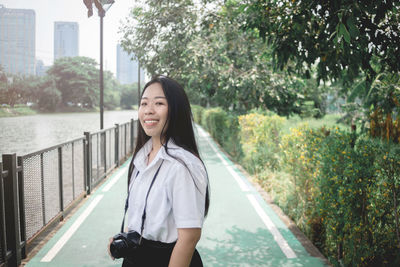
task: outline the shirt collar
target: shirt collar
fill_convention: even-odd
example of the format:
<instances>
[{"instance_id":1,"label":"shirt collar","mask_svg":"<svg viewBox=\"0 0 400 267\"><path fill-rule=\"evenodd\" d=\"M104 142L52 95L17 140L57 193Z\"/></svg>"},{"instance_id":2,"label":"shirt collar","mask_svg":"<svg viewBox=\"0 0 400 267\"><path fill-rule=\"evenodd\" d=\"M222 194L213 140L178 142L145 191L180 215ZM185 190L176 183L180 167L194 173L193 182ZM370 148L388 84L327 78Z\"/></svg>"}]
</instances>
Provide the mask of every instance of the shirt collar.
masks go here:
<instances>
[{"instance_id":1,"label":"shirt collar","mask_svg":"<svg viewBox=\"0 0 400 267\"><path fill-rule=\"evenodd\" d=\"M152 148L152 139L150 138L139 151L136 156L134 160L135 167L141 172L147 168L147 157L150 152ZM153 161L155 163L160 160L164 159L165 160L172 161L172 157L167 154L166 149L163 145L158 152L156 156ZM180 147L170 138L168 142L167 141L167 146L168 150L171 149L179 149ZM152 161L151 166L153 163Z\"/></svg>"}]
</instances>

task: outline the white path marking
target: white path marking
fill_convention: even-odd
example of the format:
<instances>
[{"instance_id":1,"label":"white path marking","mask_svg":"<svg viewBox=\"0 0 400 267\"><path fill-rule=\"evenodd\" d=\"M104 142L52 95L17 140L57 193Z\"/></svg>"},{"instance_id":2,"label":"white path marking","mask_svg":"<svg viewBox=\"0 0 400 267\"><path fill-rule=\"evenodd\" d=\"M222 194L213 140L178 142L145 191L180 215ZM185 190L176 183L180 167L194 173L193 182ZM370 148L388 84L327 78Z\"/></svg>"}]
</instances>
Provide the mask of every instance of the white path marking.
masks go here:
<instances>
[{"instance_id":1,"label":"white path marking","mask_svg":"<svg viewBox=\"0 0 400 267\"><path fill-rule=\"evenodd\" d=\"M119 173L118 173L112 178L113 179L109 181L108 184L106 184L102 190L102 192L106 192L109 191L112 186L118 181L120 177L124 174L127 167L126 167L119 169Z\"/></svg>"},{"instance_id":2,"label":"white path marking","mask_svg":"<svg viewBox=\"0 0 400 267\"><path fill-rule=\"evenodd\" d=\"M249 187L237 173L237 172L233 170L232 166L226 161L214 145L210 142L209 137L209 136L202 128L198 127L197 129L199 130L199 134L204 137L216 154L220 159L226 167L235 180L238 184L242 191L246 192L251 191Z\"/></svg>"},{"instance_id":3,"label":"white path marking","mask_svg":"<svg viewBox=\"0 0 400 267\"><path fill-rule=\"evenodd\" d=\"M291 248L287 242L283 237L275 225L262 208L256 199L254 195L248 194L247 193L247 197L254 208L266 226L273 236L275 241L277 242L282 251L286 256L288 258L295 258L297 257L295 253Z\"/></svg>"},{"instance_id":4,"label":"white path marking","mask_svg":"<svg viewBox=\"0 0 400 267\"><path fill-rule=\"evenodd\" d=\"M100 201L102 199L103 195L97 195L90 204L85 210L72 225L57 242L48 252L41 260L41 262L50 262L57 254L68 241L88 216L93 210Z\"/></svg>"}]
</instances>

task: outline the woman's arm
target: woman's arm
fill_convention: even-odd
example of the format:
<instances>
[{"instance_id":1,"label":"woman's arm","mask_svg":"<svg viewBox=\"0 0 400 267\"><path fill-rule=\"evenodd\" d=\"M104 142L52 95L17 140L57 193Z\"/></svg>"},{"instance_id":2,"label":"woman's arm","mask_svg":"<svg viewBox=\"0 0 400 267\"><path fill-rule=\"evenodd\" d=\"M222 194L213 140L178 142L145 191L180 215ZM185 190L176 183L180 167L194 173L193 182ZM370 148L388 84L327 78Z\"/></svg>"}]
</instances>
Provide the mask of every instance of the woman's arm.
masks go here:
<instances>
[{"instance_id":1,"label":"woman's arm","mask_svg":"<svg viewBox=\"0 0 400 267\"><path fill-rule=\"evenodd\" d=\"M200 239L201 233L201 228L178 228L178 239L171 256L169 264L169 267L189 267L195 248L197 243Z\"/></svg>"}]
</instances>

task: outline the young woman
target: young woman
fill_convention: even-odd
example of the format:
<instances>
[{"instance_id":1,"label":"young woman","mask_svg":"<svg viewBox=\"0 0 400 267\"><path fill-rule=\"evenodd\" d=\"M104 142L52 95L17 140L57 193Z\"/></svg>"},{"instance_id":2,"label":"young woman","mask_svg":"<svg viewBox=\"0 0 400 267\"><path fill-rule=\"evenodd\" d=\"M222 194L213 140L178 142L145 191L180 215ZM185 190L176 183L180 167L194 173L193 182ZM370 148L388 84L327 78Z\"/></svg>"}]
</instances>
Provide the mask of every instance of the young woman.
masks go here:
<instances>
[{"instance_id":1,"label":"young woman","mask_svg":"<svg viewBox=\"0 0 400 267\"><path fill-rule=\"evenodd\" d=\"M204 219L207 213L209 204L208 185L208 177L204 164L200 158L193 130L191 109L187 96L182 87L176 81L164 76L157 76L147 83L142 94L138 115L138 138L129 170L129 180L128 185L129 195L127 217L127 230L140 233L143 238L141 244L135 252L124 258L123 267L135 266L174 267L203 266L200 256L196 249L196 245L200 238Z\"/></svg>"}]
</instances>

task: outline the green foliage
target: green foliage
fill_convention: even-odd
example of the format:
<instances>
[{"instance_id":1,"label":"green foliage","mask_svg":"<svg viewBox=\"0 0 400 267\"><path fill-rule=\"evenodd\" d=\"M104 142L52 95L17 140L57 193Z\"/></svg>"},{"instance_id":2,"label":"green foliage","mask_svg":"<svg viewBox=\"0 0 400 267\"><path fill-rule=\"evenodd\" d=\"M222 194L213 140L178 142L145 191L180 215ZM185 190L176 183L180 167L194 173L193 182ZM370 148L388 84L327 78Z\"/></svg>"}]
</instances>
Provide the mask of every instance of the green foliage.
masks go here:
<instances>
[{"instance_id":1,"label":"green foliage","mask_svg":"<svg viewBox=\"0 0 400 267\"><path fill-rule=\"evenodd\" d=\"M133 84L131 85L123 85L122 84L121 89L120 106L124 109L132 109L133 106L138 104L138 96L137 84Z\"/></svg>"},{"instance_id":2,"label":"green foliage","mask_svg":"<svg viewBox=\"0 0 400 267\"><path fill-rule=\"evenodd\" d=\"M10 77L10 82L7 78L1 82L0 90L2 103L6 103L12 107L14 107L15 104L19 103L23 103L23 97L24 90L26 87L26 83L24 83L23 77L16 75L14 75Z\"/></svg>"},{"instance_id":3,"label":"green foliage","mask_svg":"<svg viewBox=\"0 0 400 267\"><path fill-rule=\"evenodd\" d=\"M205 110L202 106L192 104L191 107L193 118L194 122L200 125L203 125L202 120L203 114Z\"/></svg>"},{"instance_id":4,"label":"green foliage","mask_svg":"<svg viewBox=\"0 0 400 267\"><path fill-rule=\"evenodd\" d=\"M109 71L105 71L104 74L104 108L110 110L112 110L120 106L121 98L120 100L121 94L121 92L117 89L119 89L119 85L117 81L113 78L113 74Z\"/></svg>"},{"instance_id":5,"label":"green foliage","mask_svg":"<svg viewBox=\"0 0 400 267\"><path fill-rule=\"evenodd\" d=\"M227 113L223 110L220 108L211 108L213 109L208 109L203 113L203 117L202 119L204 123L205 127L210 133L218 142L218 143L223 144L223 142L226 136L225 134L226 132L227 126L226 121L227 123Z\"/></svg>"},{"instance_id":6,"label":"green foliage","mask_svg":"<svg viewBox=\"0 0 400 267\"><path fill-rule=\"evenodd\" d=\"M232 114L229 114L220 108L205 109L200 106L196 106L192 106L193 114L196 123L201 123L202 126L209 131L212 136L217 139L220 144L234 159L238 160L242 156L242 152L240 142L238 117Z\"/></svg>"},{"instance_id":7,"label":"green foliage","mask_svg":"<svg viewBox=\"0 0 400 267\"><path fill-rule=\"evenodd\" d=\"M315 232L314 220L316 207L315 198L321 193L316 185L316 179L319 175L319 151L321 148L321 144L324 139L324 133L320 130L311 129L307 123L298 125L296 128L290 128L290 133L282 135L279 149L280 160L279 165L282 171L289 174L288 178L293 186L289 193L291 197L290 202L286 204L289 215L293 218L301 229L314 240L318 239L319 232Z\"/></svg>"},{"instance_id":8,"label":"green foliage","mask_svg":"<svg viewBox=\"0 0 400 267\"><path fill-rule=\"evenodd\" d=\"M250 113L250 114L239 116L240 134L240 139L244 155L243 161L246 167L253 173L261 172L266 167L272 170L277 170L279 161L278 155L280 139L280 132L285 122L285 118L280 117L277 115L267 116L256 113Z\"/></svg>"},{"instance_id":9,"label":"green foliage","mask_svg":"<svg viewBox=\"0 0 400 267\"><path fill-rule=\"evenodd\" d=\"M399 201L399 179L400 171L399 167L400 157L398 145L383 142L366 136L362 136L356 140L356 135L333 129L329 135L322 144L320 174L317 184L321 191L321 195L317 200L318 206L317 210L323 222L325 239L323 250L330 258L332 262L341 263L347 266L373 266L383 264L399 265L398 251L400 247L398 232L399 228L397 219L399 210L395 203Z\"/></svg>"},{"instance_id":10,"label":"green foliage","mask_svg":"<svg viewBox=\"0 0 400 267\"><path fill-rule=\"evenodd\" d=\"M314 107L320 111L308 114L316 116L324 113L324 93L325 87L319 86L313 78L311 82L304 81L303 77L289 76L283 72L273 72L271 61L271 48L265 47L255 31L242 29L246 18L242 13L238 1L204 1L201 7L193 1L147 1L144 6L137 5L127 19L126 25L121 29L124 34L122 44L125 49L135 55L151 75L158 74L168 74L183 84L192 103L204 106L208 105L221 107L226 110L233 110L239 113L243 113L253 108L266 108L282 115L288 116L293 113L301 113L304 101L313 101Z\"/></svg>"},{"instance_id":11,"label":"green foliage","mask_svg":"<svg viewBox=\"0 0 400 267\"><path fill-rule=\"evenodd\" d=\"M306 124L312 129L316 131L317 130L323 128L332 128L337 127L342 130L348 130L350 126L339 122L342 116L341 115L333 114L329 114L327 115L326 115L322 118L318 119L314 118L302 118L298 115L295 115L288 118L282 130L282 134L285 134L290 133L292 128L297 128L301 126L302 124Z\"/></svg>"},{"instance_id":12,"label":"green foliage","mask_svg":"<svg viewBox=\"0 0 400 267\"><path fill-rule=\"evenodd\" d=\"M240 140L235 159L241 162L247 170L255 175L257 179L269 192L273 198L335 266L397 266L400 262L398 254L400 247L400 210L399 206L400 198L400 145L375 139L363 134L341 130L337 127L321 127L324 123L313 122L312 127L305 123L288 121L270 112L253 110L251 113L237 117L220 109L212 109L203 111L203 124L221 144L224 148L235 139ZM234 117L239 118L236 130L229 130L229 121L235 122ZM293 126L289 131L285 130L287 122ZM196 106L193 110L202 110Z\"/></svg>"},{"instance_id":13,"label":"green foliage","mask_svg":"<svg viewBox=\"0 0 400 267\"><path fill-rule=\"evenodd\" d=\"M61 95L60 91L56 88L55 81L50 79L46 79L40 84L39 89L40 90L37 94L38 96L38 100L37 104L39 108L40 109L46 111L55 111L61 101Z\"/></svg>"},{"instance_id":14,"label":"green foliage","mask_svg":"<svg viewBox=\"0 0 400 267\"><path fill-rule=\"evenodd\" d=\"M80 105L87 108L93 108L98 103L99 95L99 78L96 61L93 59L85 57L64 57L55 61L53 66L48 70L48 74L56 81L57 88L61 93L62 102L65 106L70 105L76 106Z\"/></svg>"},{"instance_id":15,"label":"green foliage","mask_svg":"<svg viewBox=\"0 0 400 267\"><path fill-rule=\"evenodd\" d=\"M125 50L133 54L146 69L151 76L158 74L166 74L176 78L180 77L180 73L185 65L183 53L191 39L195 30L195 23L197 19L197 15L194 9L194 4L192 0L178 1L167 1L149 0L151 1L142 2L135 5L125 23L120 29L124 36L121 43Z\"/></svg>"},{"instance_id":16,"label":"green foliage","mask_svg":"<svg viewBox=\"0 0 400 267\"><path fill-rule=\"evenodd\" d=\"M301 72L310 71L313 64L317 63L317 71L319 79L341 78L345 77L349 82L358 77L361 70L370 78L366 79L371 81L375 75L371 60L374 55L379 57L379 65L390 71L398 72L400 68L400 52L397 48L400 38L400 32L397 26L400 21L398 14L400 4L396 1L343 1L339 2L332 0L323 2L310 0L300 1L284 0L286 1L251 1L244 3L241 8L246 14L246 29L256 29L262 38L272 45L275 65L279 68L283 68L288 62L292 61L296 62L296 69ZM305 70L304 65L309 66Z\"/></svg>"},{"instance_id":17,"label":"green foliage","mask_svg":"<svg viewBox=\"0 0 400 267\"><path fill-rule=\"evenodd\" d=\"M400 1L314 1L310 0L302 1L283 0L285 1L242 1L240 8L245 21L243 28L248 31L252 30L258 33L260 38L265 41L266 46L272 49L272 54L274 69L279 70L285 69L290 73L296 73L302 77L316 77L318 82L322 80L342 84L339 92L349 103L358 105L358 113L363 112L364 116L357 114L347 114L350 120L359 120L367 126L369 113L386 101L385 108L389 107L387 99L392 98L392 92L388 90L380 90L383 80L389 81L386 85L397 84L400 70L400 51L397 46L400 41L399 17ZM314 108L324 111L314 99ZM386 113L398 113L398 108L393 108ZM304 113L310 113L308 108L306 104Z\"/></svg>"},{"instance_id":18,"label":"green foliage","mask_svg":"<svg viewBox=\"0 0 400 267\"><path fill-rule=\"evenodd\" d=\"M23 104L30 103L32 108L38 110L47 112L61 110L90 110L99 105L99 71L97 68L97 64L94 59L83 57L77 57L73 58L62 58L56 61L54 65L49 69L48 74L42 77L13 75L4 72L0 65L0 104L12 107L18 104ZM108 71L104 71L104 105L105 109L115 109L121 106L124 108L131 109L133 105L137 103L137 94L136 85L122 86L114 78L112 73ZM19 114L18 112L13 109L13 114ZM30 110L23 113L30 112Z\"/></svg>"}]
</instances>

